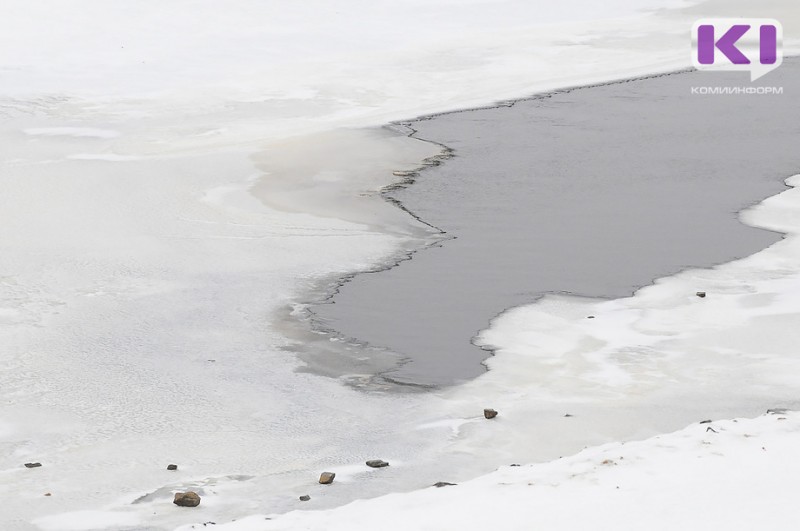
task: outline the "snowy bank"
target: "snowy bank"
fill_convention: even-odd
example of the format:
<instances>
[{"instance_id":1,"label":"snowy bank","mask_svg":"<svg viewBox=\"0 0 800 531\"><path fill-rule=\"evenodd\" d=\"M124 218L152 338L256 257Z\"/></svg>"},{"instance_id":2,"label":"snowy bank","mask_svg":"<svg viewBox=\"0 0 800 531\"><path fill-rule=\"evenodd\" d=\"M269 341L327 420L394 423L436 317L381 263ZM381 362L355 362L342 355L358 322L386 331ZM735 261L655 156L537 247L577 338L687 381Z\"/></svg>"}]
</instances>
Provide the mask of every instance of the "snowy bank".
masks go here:
<instances>
[{"instance_id":1,"label":"snowy bank","mask_svg":"<svg viewBox=\"0 0 800 531\"><path fill-rule=\"evenodd\" d=\"M505 531L538 529L583 530L737 530L769 529L774 531L797 529L795 485L800 469L800 413L780 411L753 419L738 419L694 424L678 432L630 443L613 443L584 450L576 455L543 464L503 467L487 475L456 486L426 489L408 494L394 494L325 511L297 511L276 517L254 516L213 528L226 531L333 530L370 529L432 531L501 529ZM203 529L203 525L184 526L179 530Z\"/></svg>"}]
</instances>

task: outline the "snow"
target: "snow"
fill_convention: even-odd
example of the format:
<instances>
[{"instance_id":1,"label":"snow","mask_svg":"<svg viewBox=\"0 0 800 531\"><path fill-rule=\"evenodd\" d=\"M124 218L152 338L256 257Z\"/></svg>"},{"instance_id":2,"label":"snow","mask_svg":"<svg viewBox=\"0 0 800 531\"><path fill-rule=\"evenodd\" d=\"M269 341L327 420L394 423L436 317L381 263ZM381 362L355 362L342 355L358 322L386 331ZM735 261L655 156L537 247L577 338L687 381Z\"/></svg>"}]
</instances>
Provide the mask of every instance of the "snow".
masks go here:
<instances>
[{"instance_id":1,"label":"snow","mask_svg":"<svg viewBox=\"0 0 800 531\"><path fill-rule=\"evenodd\" d=\"M43 530L74 531L88 531L97 529L122 528L137 526L140 522L133 514L118 513L107 511L77 511L70 513L38 519L35 523Z\"/></svg>"},{"instance_id":2,"label":"snow","mask_svg":"<svg viewBox=\"0 0 800 531\"><path fill-rule=\"evenodd\" d=\"M434 531L445 529L473 530L500 529L509 531L535 529L670 530L674 529L744 531L755 529L794 530L797 524L793 486L800 471L800 413L790 412L781 414L768 414L752 419L737 419L694 424L680 431L635 442L606 444L548 463L534 465L504 466L491 473L455 486L425 489L408 494L395 494L349 504L329 511L297 511L279 516L255 516L213 527L222 531L335 530L369 529ZM179 531L204 528L200 525L180 527Z\"/></svg>"},{"instance_id":3,"label":"snow","mask_svg":"<svg viewBox=\"0 0 800 531\"><path fill-rule=\"evenodd\" d=\"M126 155L119 155L111 153L105 154L78 153L67 156L68 159L77 160L95 160L111 162L130 161L140 160L141 157Z\"/></svg>"},{"instance_id":4,"label":"snow","mask_svg":"<svg viewBox=\"0 0 800 531\"><path fill-rule=\"evenodd\" d=\"M622 300L594 309L594 302L548 299L535 308L510 311L484 336L502 348L487 376L463 388L434 395L365 393L301 371L283 328L286 315L321 279L375 266L411 246L427 229L381 200L375 191L392 180L392 171L412 169L436 148L374 129L351 129L529 94L540 90L686 67L689 63L687 30L698 16L716 13L669 2L533 2L521 0L326 2L199 1L6 1L0 23L0 326L0 488L2 529L172 528L200 520L228 521L246 514L295 510L298 495L311 491L315 508L333 507L360 498L413 488L449 473L456 482L482 473L511 456L523 463L561 455L542 436L541 421L563 430L562 449L673 430L687 422L692 394L652 421L656 392L647 403L624 403L661 381L679 381L669 398L731 372L751 386L722 381L707 390L720 411L732 388L747 390L728 417L752 395L757 408L774 387L777 398L794 384L795 367L780 320L790 323L795 247L783 247L760 262L740 262L731 285L702 282L721 317L738 305L749 313L739 321L774 336L762 360L753 350L763 344L717 321L685 293L700 281L684 275L650 290L660 306L637 308ZM710 355L719 363L685 368L665 311L673 305L680 324L701 318L720 326L718 335L688 326L685 343L727 340ZM526 312L546 315L562 332L553 344L509 320ZM651 365L640 356L638 365L616 363L627 342L664 351ZM173 491L195 489L204 497L198 510L179 510L170 503ZM603 337L577 317L589 309L615 323L613 337ZM776 2L760 15L782 19L790 36L793 6ZM575 373L538 389L521 380L543 369L551 375ZM555 365L528 354L526 344L565 352ZM768 204L785 210L768 222L792 227L793 213L782 198ZM327 490L312 481L324 470L340 471L342 481ZM391 460L388 470L357 472L369 457ZM475 416L488 402L502 412L491 426ZM743 16L762 9L744 2L736 7ZM562 426L567 405L576 415L574 424ZM44 466L28 470L20 465L34 459ZM582 341L603 343L596 353Z\"/></svg>"},{"instance_id":5,"label":"snow","mask_svg":"<svg viewBox=\"0 0 800 531\"><path fill-rule=\"evenodd\" d=\"M78 137L101 138L108 139L120 136L119 131L92 128L72 127L50 127L48 128L35 128L25 129L23 133L33 136L71 136Z\"/></svg>"},{"instance_id":6,"label":"snow","mask_svg":"<svg viewBox=\"0 0 800 531\"><path fill-rule=\"evenodd\" d=\"M478 105L553 88L689 66L686 34L695 17L681 10L653 15L656 9L689 5L679 0L612 1L602 3L572 0L556 4L518 0L476 0L468 3L424 2L417 0L331 3L320 0L298 4L244 0L222 10L213 0L162 2L146 0L132 8L123 2L81 0L67 4L53 0L38 3L12 2L0 20L0 73L3 77L0 108L49 115L57 120L47 128L104 128L121 119L129 129L139 119L157 143L190 146L256 141L361 125L376 125L421 114ZM156 127L146 118L165 117L170 126Z\"/></svg>"}]
</instances>

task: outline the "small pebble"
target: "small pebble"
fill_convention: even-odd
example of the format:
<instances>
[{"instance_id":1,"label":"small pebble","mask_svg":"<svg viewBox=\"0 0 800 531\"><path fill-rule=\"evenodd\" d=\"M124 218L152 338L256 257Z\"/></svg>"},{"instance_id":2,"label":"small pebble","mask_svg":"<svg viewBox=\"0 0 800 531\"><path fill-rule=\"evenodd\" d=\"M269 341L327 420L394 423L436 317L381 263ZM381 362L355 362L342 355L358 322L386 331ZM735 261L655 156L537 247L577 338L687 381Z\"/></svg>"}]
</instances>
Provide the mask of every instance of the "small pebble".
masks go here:
<instances>
[{"instance_id":1,"label":"small pebble","mask_svg":"<svg viewBox=\"0 0 800 531\"><path fill-rule=\"evenodd\" d=\"M389 466L389 463L385 461L378 459L374 460L370 460L366 461L366 465L369 467L374 468L380 468Z\"/></svg>"},{"instance_id":2,"label":"small pebble","mask_svg":"<svg viewBox=\"0 0 800 531\"><path fill-rule=\"evenodd\" d=\"M498 414L497 410L491 409L484 409L484 415L486 419L491 419L495 418Z\"/></svg>"},{"instance_id":3,"label":"small pebble","mask_svg":"<svg viewBox=\"0 0 800 531\"><path fill-rule=\"evenodd\" d=\"M299 497L300 502L301 501L308 501L312 498L308 495L303 495Z\"/></svg>"},{"instance_id":4,"label":"small pebble","mask_svg":"<svg viewBox=\"0 0 800 531\"><path fill-rule=\"evenodd\" d=\"M706 292L701 291L697 291L699 292L696 292L696 296L700 298L705 298L706 296Z\"/></svg>"},{"instance_id":5,"label":"small pebble","mask_svg":"<svg viewBox=\"0 0 800 531\"><path fill-rule=\"evenodd\" d=\"M446 482L438 482L433 485L433 486L439 488L449 486L454 486L457 484Z\"/></svg>"},{"instance_id":6,"label":"small pebble","mask_svg":"<svg viewBox=\"0 0 800 531\"><path fill-rule=\"evenodd\" d=\"M33 462L31 463L26 463L23 465L27 468L35 468L40 467L43 465L41 463L37 462Z\"/></svg>"},{"instance_id":7,"label":"small pebble","mask_svg":"<svg viewBox=\"0 0 800 531\"><path fill-rule=\"evenodd\" d=\"M324 472L320 475L319 482L321 484L330 484L334 481L335 475L335 473L325 472Z\"/></svg>"},{"instance_id":8,"label":"small pebble","mask_svg":"<svg viewBox=\"0 0 800 531\"><path fill-rule=\"evenodd\" d=\"M167 467L167 470L173 471L178 469L177 465L173 464L169 464Z\"/></svg>"}]
</instances>

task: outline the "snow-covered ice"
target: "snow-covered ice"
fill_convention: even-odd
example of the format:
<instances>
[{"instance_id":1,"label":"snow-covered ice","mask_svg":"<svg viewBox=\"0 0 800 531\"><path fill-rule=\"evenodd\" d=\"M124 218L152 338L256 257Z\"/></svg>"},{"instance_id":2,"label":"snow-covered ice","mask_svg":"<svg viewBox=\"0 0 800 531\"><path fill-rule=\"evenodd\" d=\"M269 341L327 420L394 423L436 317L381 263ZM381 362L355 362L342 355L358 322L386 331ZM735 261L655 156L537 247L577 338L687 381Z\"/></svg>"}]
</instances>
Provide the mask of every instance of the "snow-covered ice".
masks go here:
<instances>
[{"instance_id":1,"label":"snow-covered ice","mask_svg":"<svg viewBox=\"0 0 800 531\"><path fill-rule=\"evenodd\" d=\"M168 529L204 518L225 521L246 514L289 511L323 467L349 472L366 459L380 456L396 463L382 475L368 471L325 491L315 485L315 508L331 507L362 497L415 487L451 466L436 457L447 453L472 464L462 475L485 472L504 452L487 453L466 399L475 387L434 395L366 394L331 380L301 372L275 320L322 278L375 266L410 243L421 227L397 215L375 192L395 171L414 168L431 147L408 140L386 140L384 131L342 144L342 151L362 155L350 168L334 148L315 161L318 168L336 154L336 173L314 170L307 177L328 187L368 164L376 170L347 189L362 199L348 215L327 207L325 197L344 197L340 190L309 187L310 204L280 185L252 194L267 173L279 174L286 161L258 158L289 143L311 147L325 134L340 127L373 126L419 114L484 104L548 89L688 66L687 30L697 16L718 12L669 2L528 2L511 0L335 2L214 2L20 1L5 2L0 24L0 385L0 526L4 529ZM609 364L589 359L580 394L619 396L630 383L624 370L608 391L596 390L592 375ZM497 427L514 413L500 378L502 353L492 365L499 375L479 382L502 411ZM205 496L197 512L172 506L171 493L189 487ZM772 2L756 14L785 19L786 32L797 14L791 3ZM762 374L792 380L778 343ZM365 156L358 148L386 141L408 146ZM754 292L743 306L766 314L775 310ZM623 432L611 422L595 439ZM791 257L779 253L779 269L791 271ZM760 10L744 2L737 9L744 16ZM42 468L22 468L27 461L42 461ZM170 461L180 464L177 473L164 470ZM588 301L567 301L582 310ZM769 314L749 320L771 322Z\"/></svg>"},{"instance_id":2,"label":"snow-covered ice","mask_svg":"<svg viewBox=\"0 0 800 531\"><path fill-rule=\"evenodd\" d=\"M43 128L35 128L25 129L24 133L34 136L73 136L78 137L101 138L107 139L117 137L121 134L116 131L112 130L78 127L47 127Z\"/></svg>"},{"instance_id":3,"label":"snow-covered ice","mask_svg":"<svg viewBox=\"0 0 800 531\"><path fill-rule=\"evenodd\" d=\"M794 486L800 467L800 412L768 414L752 419L735 419L692 425L680 431L635 442L606 444L544 464L502 467L488 475L453 486L438 488L432 487L409 494L396 494L357 502L329 511L298 511L279 516L257 515L214 527L223 531L334 530L372 529L434 531L450 529L481 531L487 529L518 531L534 529L659 530L742 530L764 529L787 531L797 528ZM183 526L179 531L203 529L203 525Z\"/></svg>"}]
</instances>

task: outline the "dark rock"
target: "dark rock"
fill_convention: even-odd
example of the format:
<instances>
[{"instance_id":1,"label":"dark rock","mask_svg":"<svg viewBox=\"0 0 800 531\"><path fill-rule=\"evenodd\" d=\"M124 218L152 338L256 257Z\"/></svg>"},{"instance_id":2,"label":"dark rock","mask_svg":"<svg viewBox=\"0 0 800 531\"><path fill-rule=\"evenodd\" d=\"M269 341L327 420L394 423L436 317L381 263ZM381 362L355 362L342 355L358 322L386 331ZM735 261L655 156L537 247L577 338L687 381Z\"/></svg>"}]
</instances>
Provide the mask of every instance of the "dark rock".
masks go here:
<instances>
[{"instance_id":1,"label":"dark rock","mask_svg":"<svg viewBox=\"0 0 800 531\"><path fill-rule=\"evenodd\" d=\"M27 468L35 468L40 467L43 465L41 463L37 462L33 462L31 463L26 463L23 465Z\"/></svg>"},{"instance_id":2,"label":"dark rock","mask_svg":"<svg viewBox=\"0 0 800 531\"><path fill-rule=\"evenodd\" d=\"M378 459L374 460L370 460L366 461L366 465L369 467L374 468L380 468L389 466L389 463L385 461Z\"/></svg>"},{"instance_id":3,"label":"dark rock","mask_svg":"<svg viewBox=\"0 0 800 531\"><path fill-rule=\"evenodd\" d=\"M195 507L199 505L201 500L200 496L196 493L192 491L182 492L175 493L173 503L176 505L184 507Z\"/></svg>"},{"instance_id":4,"label":"dark rock","mask_svg":"<svg viewBox=\"0 0 800 531\"><path fill-rule=\"evenodd\" d=\"M308 495L303 495L299 497L300 502L301 501L308 501L312 498Z\"/></svg>"},{"instance_id":5,"label":"dark rock","mask_svg":"<svg viewBox=\"0 0 800 531\"><path fill-rule=\"evenodd\" d=\"M705 298L706 296L706 292L701 291L697 291L699 292L696 292L696 296L700 298Z\"/></svg>"},{"instance_id":6,"label":"dark rock","mask_svg":"<svg viewBox=\"0 0 800 531\"><path fill-rule=\"evenodd\" d=\"M699 423L701 424L707 424L712 422L712 420L704 420Z\"/></svg>"},{"instance_id":7,"label":"dark rock","mask_svg":"<svg viewBox=\"0 0 800 531\"><path fill-rule=\"evenodd\" d=\"M521 465L517 463L515 463L508 466L512 467L520 467Z\"/></svg>"},{"instance_id":8,"label":"dark rock","mask_svg":"<svg viewBox=\"0 0 800 531\"><path fill-rule=\"evenodd\" d=\"M706 432L710 432L708 431L715 433L719 433L715 430L710 426L709 425L706 429Z\"/></svg>"},{"instance_id":9,"label":"dark rock","mask_svg":"<svg viewBox=\"0 0 800 531\"><path fill-rule=\"evenodd\" d=\"M43 495L47 497L49 497L53 495L49 492L48 492Z\"/></svg>"},{"instance_id":10,"label":"dark rock","mask_svg":"<svg viewBox=\"0 0 800 531\"><path fill-rule=\"evenodd\" d=\"M335 473L325 472L324 472L320 475L319 482L321 484L330 484L334 481L335 475Z\"/></svg>"},{"instance_id":11,"label":"dark rock","mask_svg":"<svg viewBox=\"0 0 800 531\"><path fill-rule=\"evenodd\" d=\"M167 470L173 471L178 469L177 465L173 464L169 464L167 467Z\"/></svg>"},{"instance_id":12,"label":"dark rock","mask_svg":"<svg viewBox=\"0 0 800 531\"><path fill-rule=\"evenodd\" d=\"M495 418L498 414L497 410L491 409L484 409L484 417L487 419L491 419Z\"/></svg>"},{"instance_id":13,"label":"dark rock","mask_svg":"<svg viewBox=\"0 0 800 531\"><path fill-rule=\"evenodd\" d=\"M438 482L433 485L433 486L439 488L449 486L454 486L457 484L446 482Z\"/></svg>"},{"instance_id":14,"label":"dark rock","mask_svg":"<svg viewBox=\"0 0 800 531\"><path fill-rule=\"evenodd\" d=\"M593 319L596 317L592 315L589 316L587 316L587 319Z\"/></svg>"},{"instance_id":15,"label":"dark rock","mask_svg":"<svg viewBox=\"0 0 800 531\"><path fill-rule=\"evenodd\" d=\"M566 413L564 416L564 417L569 418L569 417L573 417L573 415L572 414Z\"/></svg>"}]
</instances>

